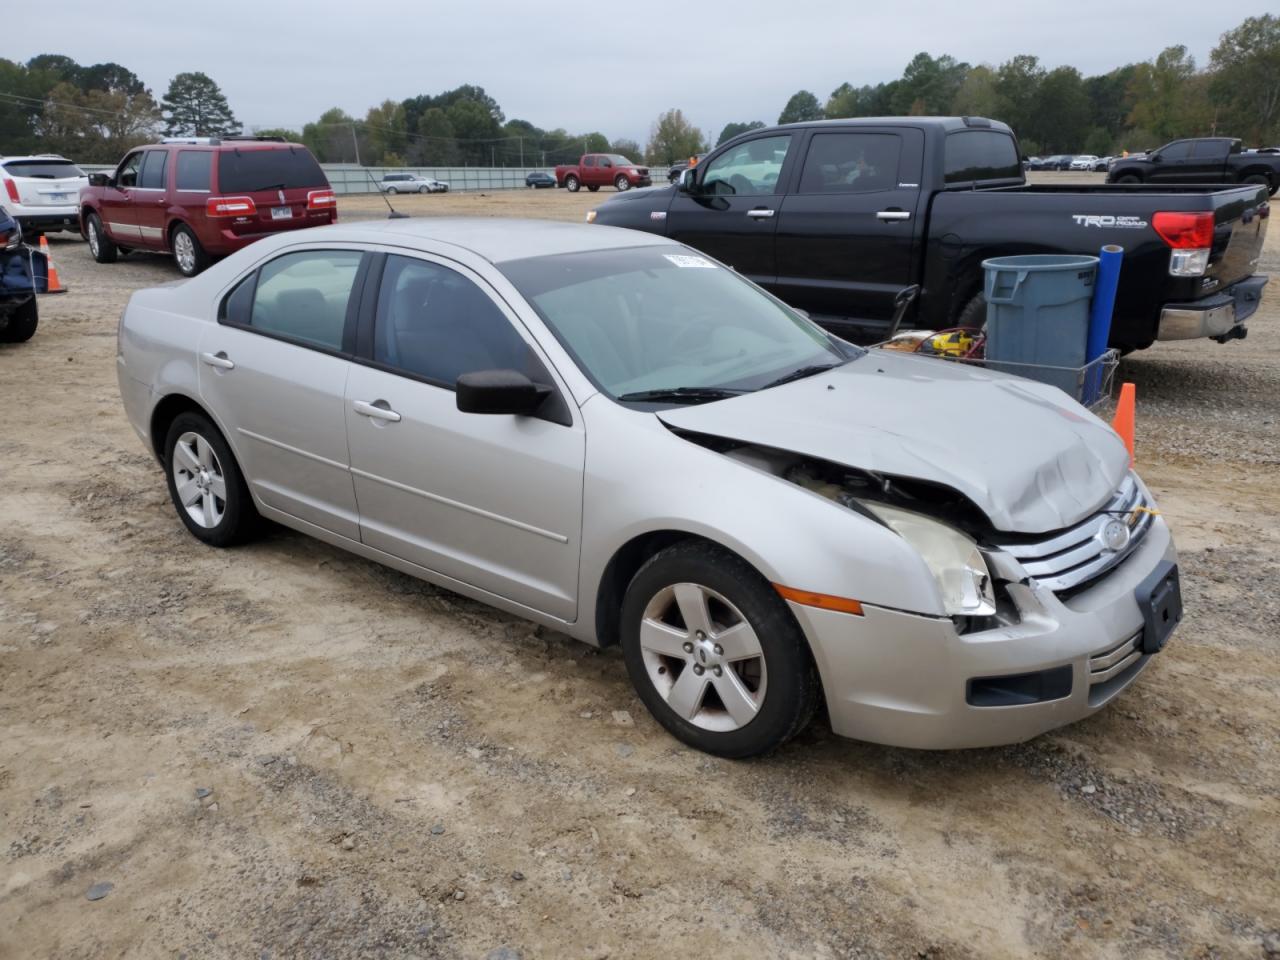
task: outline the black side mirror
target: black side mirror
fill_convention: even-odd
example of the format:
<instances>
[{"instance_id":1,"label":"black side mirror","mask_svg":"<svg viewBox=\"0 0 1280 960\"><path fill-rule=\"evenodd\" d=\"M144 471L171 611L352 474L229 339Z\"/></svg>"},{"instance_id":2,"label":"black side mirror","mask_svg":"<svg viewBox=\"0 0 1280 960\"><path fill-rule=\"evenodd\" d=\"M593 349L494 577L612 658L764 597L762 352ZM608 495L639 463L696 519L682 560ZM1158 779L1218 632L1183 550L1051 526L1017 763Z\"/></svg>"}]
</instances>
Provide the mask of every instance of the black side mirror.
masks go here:
<instances>
[{"instance_id":1,"label":"black side mirror","mask_svg":"<svg viewBox=\"0 0 1280 960\"><path fill-rule=\"evenodd\" d=\"M677 184L677 189L681 192L691 194L697 193L696 172L696 168L692 167L688 167L681 171Z\"/></svg>"},{"instance_id":2,"label":"black side mirror","mask_svg":"<svg viewBox=\"0 0 1280 960\"><path fill-rule=\"evenodd\" d=\"M1148 160L1151 162L1155 162L1157 163L1162 161L1162 156L1158 153L1153 153L1149 155Z\"/></svg>"},{"instance_id":3,"label":"black side mirror","mask_svg":"<svg viewBox=\"0 0 1280 960\"><path fill-rule=\"evenodd\" d=\"M111 178L109 174L99 172L88 175L89 186L100 187L111 186Z\"/></svg>"},{"instance_id":4,"label":"black side mirror","mask_svg":"<svg viewBox=\"0 0 1280 960\"><path fill-rule=\"evenodd\" d=\"M549 386L535 383L524 374L511 369L497 369L466 373L459 376L456 385L456 404L459 411L466 413L520 415L533 415L553 391Z\"/></svg>"}]
</instances>

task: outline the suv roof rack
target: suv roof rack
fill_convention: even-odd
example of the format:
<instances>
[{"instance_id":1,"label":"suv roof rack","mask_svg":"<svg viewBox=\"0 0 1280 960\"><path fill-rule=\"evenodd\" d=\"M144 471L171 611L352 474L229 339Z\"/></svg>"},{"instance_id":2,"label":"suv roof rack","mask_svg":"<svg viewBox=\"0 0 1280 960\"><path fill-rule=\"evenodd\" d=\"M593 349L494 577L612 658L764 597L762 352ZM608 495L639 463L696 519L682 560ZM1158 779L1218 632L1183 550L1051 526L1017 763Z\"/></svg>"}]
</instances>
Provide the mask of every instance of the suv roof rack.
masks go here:
<instances>
[{"instance_id":1,"label":"suv roof rack","mask_svg":"<svg viewBox=\"0 0 1280 960\"><path fill-rule=\"evenodd\" d=\"M195 136L193 137L166 137L159 141L163 144L211 145L218 145L222 141L217 137L209 137Z\"/></svg>"},{"instance_id":2,"label":"suv roof rack","mask_svg":"<svg viewBox=\"0 0 1280 960\"><path fill-rule=\"evenodd\" d=\"M273 142L288 142L284 137L273 135L268 135L264 136L256 135L239 134L237 135L229 135L222 138L225 141L250 141Z\"/></svg>"}]
</instances>

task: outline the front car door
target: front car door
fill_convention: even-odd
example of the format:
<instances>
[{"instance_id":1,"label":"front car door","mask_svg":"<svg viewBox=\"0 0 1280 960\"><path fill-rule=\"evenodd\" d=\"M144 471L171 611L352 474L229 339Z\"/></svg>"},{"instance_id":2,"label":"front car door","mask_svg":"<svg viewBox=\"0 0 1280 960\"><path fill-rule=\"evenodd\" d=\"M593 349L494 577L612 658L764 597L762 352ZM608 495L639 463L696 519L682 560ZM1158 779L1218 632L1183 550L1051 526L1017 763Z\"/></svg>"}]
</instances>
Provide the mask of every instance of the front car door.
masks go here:
<instances>
[{"instance_id":1,"label":"front car door","mask_svg":"<svg viewBox=\"0 0 1280 960\"><path fill-rule=\"evenodd\" d=\"M776 230L777 281L771 288L785 302L820 316L888 321L892 315L894 295L912 282L924 141L923 132L914 128L859 128L855 131L815 132L809 137L797 185L781 201Z\"/></svg>"},{"instance_id":2,"label":"front car door","mask_svg":"<svg viewBox=\"0 0 1280 960\"><path fill-rule=\"evenodd\" d=\"M566 621L575 619L580 544L585 435L576 411L520 321L479 278L456 263L389 254L369 279L376 284L376 307L366 313L361 335L361 362L353 365L347 388L347 431L364 543L433 572ZM555 418L461 413L456 406L455 385L460 374L486 369L516 369L558 391Z\"/></svg>"},{"instance_id":3,"label":"front car door","mask_svg":"<svg viewBox=\"0 0 1280 960\"><path fill-rule=\"evenodd\" d=\"M167 215L168 151L164 149L150 149L145 151L138 181L138 187L134 192L133 213L142 244L151 248L163 248L168 245L164 229Z\"/></svg>"},{"instance_id":4,"label":"front car door","mask_svg":"<svg viewBox=\"0 0 1280 960\"><path fill-rule=\"evenodd\" d=\"M143 157L143 151L136 150L126 156L117 169L113 177L114 186L103 188L100 203L100 209L104 230L116 242L129 247L139 246L141 237L134 208L134 195L137 188Z\"/></svg>"},{"instance_id":5,"label":"front car door","mask_svg":"<svg viewBox=\"0 0 1280 960\"><path fill-rule=\"evenodd\" d=\"M235 450L248 483L264 505L351 540L359 540L359 524L347 446L345 415L345 387L355 340L355 315L367 259L358 249L311 249L280 254L252 272L222 299L217 323L210 326L200 342L200 383L202 396Z\"/></svg>"},{"instance_id":6,"label":"front car door","mask_svg":"<svg viewBox=\"0 0 1280 960\"><path fill-rule=\"evenodd\" d=\"M693 169L692 192L676 191L667 213L667 236L706 252L759 284L772 285L778 275L774 239L786 176L790 176L788 159L799 134L784 133L737 142Z\"/></svg>"},{"instance_id":7,"label":"front car door","mask_svg":"<svg viewBox=\"0 0 1280 960\"><path fill-rule=\"evenodd\" d=\"M1166 183L1185 183L1190 173L1192 142L1188 140L1171 142L1157 152L1158 160L1153 159L1150 173L1147 178L1149 182Z\"/></svg>"}]
</instances>

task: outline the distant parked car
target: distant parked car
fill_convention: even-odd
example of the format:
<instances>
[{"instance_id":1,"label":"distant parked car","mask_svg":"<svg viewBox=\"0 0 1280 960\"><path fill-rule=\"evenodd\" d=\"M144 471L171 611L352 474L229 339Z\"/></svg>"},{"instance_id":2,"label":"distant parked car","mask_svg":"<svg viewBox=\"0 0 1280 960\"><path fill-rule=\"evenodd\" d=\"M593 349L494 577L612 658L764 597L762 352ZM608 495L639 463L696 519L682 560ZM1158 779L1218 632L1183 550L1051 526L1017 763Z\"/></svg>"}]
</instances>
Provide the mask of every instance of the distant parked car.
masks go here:
<instances>
[{"instance_id":1,"label":"distant parked car","mask_svg":"<svg viewBox=\"0 0 1280 960\"><path fill-rule=\"evenodd\" d=\"M559 165L555 168L556 183L575 193L583 186L593 193L605 185L612 185L620 192L636 187L646 187L652 184L649 168L635 164L626 157L616 154L593 153L583 155L577 164Z\"/></svg>"},{"instance_id":2,"label":"distant parked car","mask_svg":"<svg viewBox=\"0 0 1280 960\"><path fill-rule=\"evenodd\" d=\"M406 173L393 173L384 175L380 184L381 191L389 194L406 193L424 193L447 192L449 188L449 183L416 174Z\"/></svg>"},{"instance_id":3,"label":"distant parked car","mask_svg":"<svg viewBox=\"0 0 1280 960\"><path fill-rule=\"evenodd\" d=\"M1043 165L1040 169L1046 170L1065 171L1070 169L1071 162L1075 159L1073 155L1053 155L1044 159Z\"/></svg>"},{"instance_id":4,"label":"distant parked car","mask_svg":"<svg viewBox=\"0 0 1280 960\"><path fill-rule=\"evenodd\" d=\"M1114 158L1111 156L1107 156L1103 157L1099 157L1093 164L1092 169L1095 172L1106 172Z\"/></svg>"},{"instance_id":5,"label":"distant parked car","mask_svg":"<svg viewBox=\"0 0 1280 960\"><path fill-rule=\"evenodd\" d=\"M1174 141L1146 154L1130 156L1113 164L1108 173L1108 181L1116 183L1195 183L1219 184L1241 183L1265 186L1271 195L1280 189L1280 157L1270 153L1247 153L1242 150L1241 140L1232 138L1197 138Z\"/></svg>"},{"instance_id":6,"label":"distant parked car","mask_svg":"<svg viewBox=\"0 0 1280 960\"><path fill-rule=\"evenodd\" d=\"M137 249L171 253L180 272L189 278L203 271L214 257L230 254L269 234L329 224L337 220L336 197L316 159L305 146L275 138L231 137L175 139L131 150L112 173L94 173L80 195L79 214L81 230L97 263L114 263L120 254Z\"/></svg>"},{"instance_id":7,"label":"distant parked car","mask_svg":"<svg viewBox=\"0 0 1280 960\"><path fill-rule=\"evenodd\" d=\"M28 341L34 334L38 325L37 292L43 292L46 288L39 278L47 276L47 264L42 253L24 245L21 225L0 205L0 343L18 343Z\"/></svg>"},{"instance_id":8,"label":"distant parked car","mask_svg":"<svg viewBox=\"0 0 1280 960\"><path fill-rule=\"evenodd\" d=\"M0 157L0 179L3 183L4 193L0 195L10 216L17 220L29 238L41 232L79 231L78 200L80 190L89 184L87 175L71 161L57 155L48 154L35 156L16 156Z\"/></svg>"},{"instance_id":9,"label":"distant parked car","mask_svg":"<svg viewBox=\"0 0 1280 960\"><path fill-rule=\"evenodd\" d=\"M1078 155L1069 163L1069 170L1088 171L1093 171L1095 163L1100 159L1095 155Z\"/></svg>"},{"instance_id":10,"label":"distant parked car","mask_svg":"<svg viewBox=\"0 0 1280 960\"><path fill-rule=\"evenodd\" d=\"M671 165L668 171L668 179L669 183L674 183L679 180L682 173L689 168L690 164L688 160L683 160ZM698 162L705 158L706 154L698 154L694 159Z\"/></svg>"},{"instance_id":11,"label":"distant parked car","mask_svg":"<svg viewBox=\"0 0 1280 960\"><path fill-rule=\"evenodd\" d=\"M554 176L544 171L532 171L525 178L526 186L530 188L556 188L556 180Z\"/></svg>"}]
</instances>

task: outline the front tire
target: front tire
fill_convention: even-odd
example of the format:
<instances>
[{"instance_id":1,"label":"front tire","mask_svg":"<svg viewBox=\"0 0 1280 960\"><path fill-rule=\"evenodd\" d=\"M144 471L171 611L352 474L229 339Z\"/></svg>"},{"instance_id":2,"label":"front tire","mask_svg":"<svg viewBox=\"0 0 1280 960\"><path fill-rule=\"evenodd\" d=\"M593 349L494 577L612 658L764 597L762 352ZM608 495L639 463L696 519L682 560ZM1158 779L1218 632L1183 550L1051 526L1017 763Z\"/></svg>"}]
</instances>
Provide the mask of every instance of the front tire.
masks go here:
<instances>
[{"instance_id":1,"label":"front tire","mask_svg":"<svg viewBox=\"0 0 1280 960\"><path fill-rule=\"evenodd\" d=\"M1116 179L1116 182L1120 184L1137 184L1141 182L1140 178L1135 175L1129 174L1131 175L1124 175Z\"/></svg>"},{"instance_id":2,"label":"front tire","mask_svg":"<svg viewBox=\"0 0 1280 960\"><path fill-rule=\"evenodd\" d=\"M423 186L418 191L419 194L426 194L431 192L429 187Z\"/></svg>"},{"instance_id":3,"label":"front tire","mask_svg":"<svg viewBox=\"0 0 1280 960\"><path fill-rule=\"evenodd\" d=\"M565 186L568 191L575 194L580 188L580 182L576 176L569 175L565 179Z\"/></svg>"},{"instance_id":4,"label":"front tire","mask_svg":"<svg viewBox=\"0 0 1280 960\"><path fill-rule=\"evenodd\" d=\"M105 264L114 263L118 257L118 248L105 231L100 217L95 213L89 213L86 222L86 234L91 254L96 262Z\"/></svg>"},{"instance_id":5,"label":"front tire","mask_svg":"<svg viewBox=\"0 0 1280 960\"><path fill-rule=\"evenodd\" d=\"M183 277L194 277L209 266L210 258L191 229L184 224L180 224L172 230L171 245L175 264Z\"/></svg>"},{"instance_id":6,"label":"front tire","mask_svg":"<svg viewBox=\"0 0 1280 960\"><path fill-rule=\"evenodd\" d=\"M820 686L807 643L789 609L768 581L741 558L706 542L686 541L661 550L642 566L627 589L621 611L622 645L627 669L639 696L656 720L676 738L704 752L735 759L765 754L787 742L809 723L820 701Z\"/></svg>"},{"instance_id":7,"label":"front tire","mask_svg":"<svg viewBox=\"0 0 1280 960\"><path fill-rule=\"evenodd\" d=\"M630 189L630 183L625 175L619 175L614 182L615 188L620 192L624 192Z\"/></svg>"},{"instance_id":8,"label":"front tire","mask_svg":"<svg viewBox=\"0 0 1280 960\"><path fill-rule=\"evenodd\" d=\"M7 321L0 330L0 343L20 343L28 341L34 334L38 326L38 305L36 296L31 296L28 301L18 307L9 314Z\"/></svg>"},{"instance_id":9,"label":"front tire","mask_svg":"<svg viewBox=\"0 0 1280 960\"><path fill-rule=\"evenodd\" d=\"M167 432L164 450L166 454L165 465L170 495L179 517L192 535L210 546L225 547L245 539L257 529L258 517L251 496L231 450L220 432L209 419L200 413L188 412L177 415Z\"/></svg>"}]
</instances>

